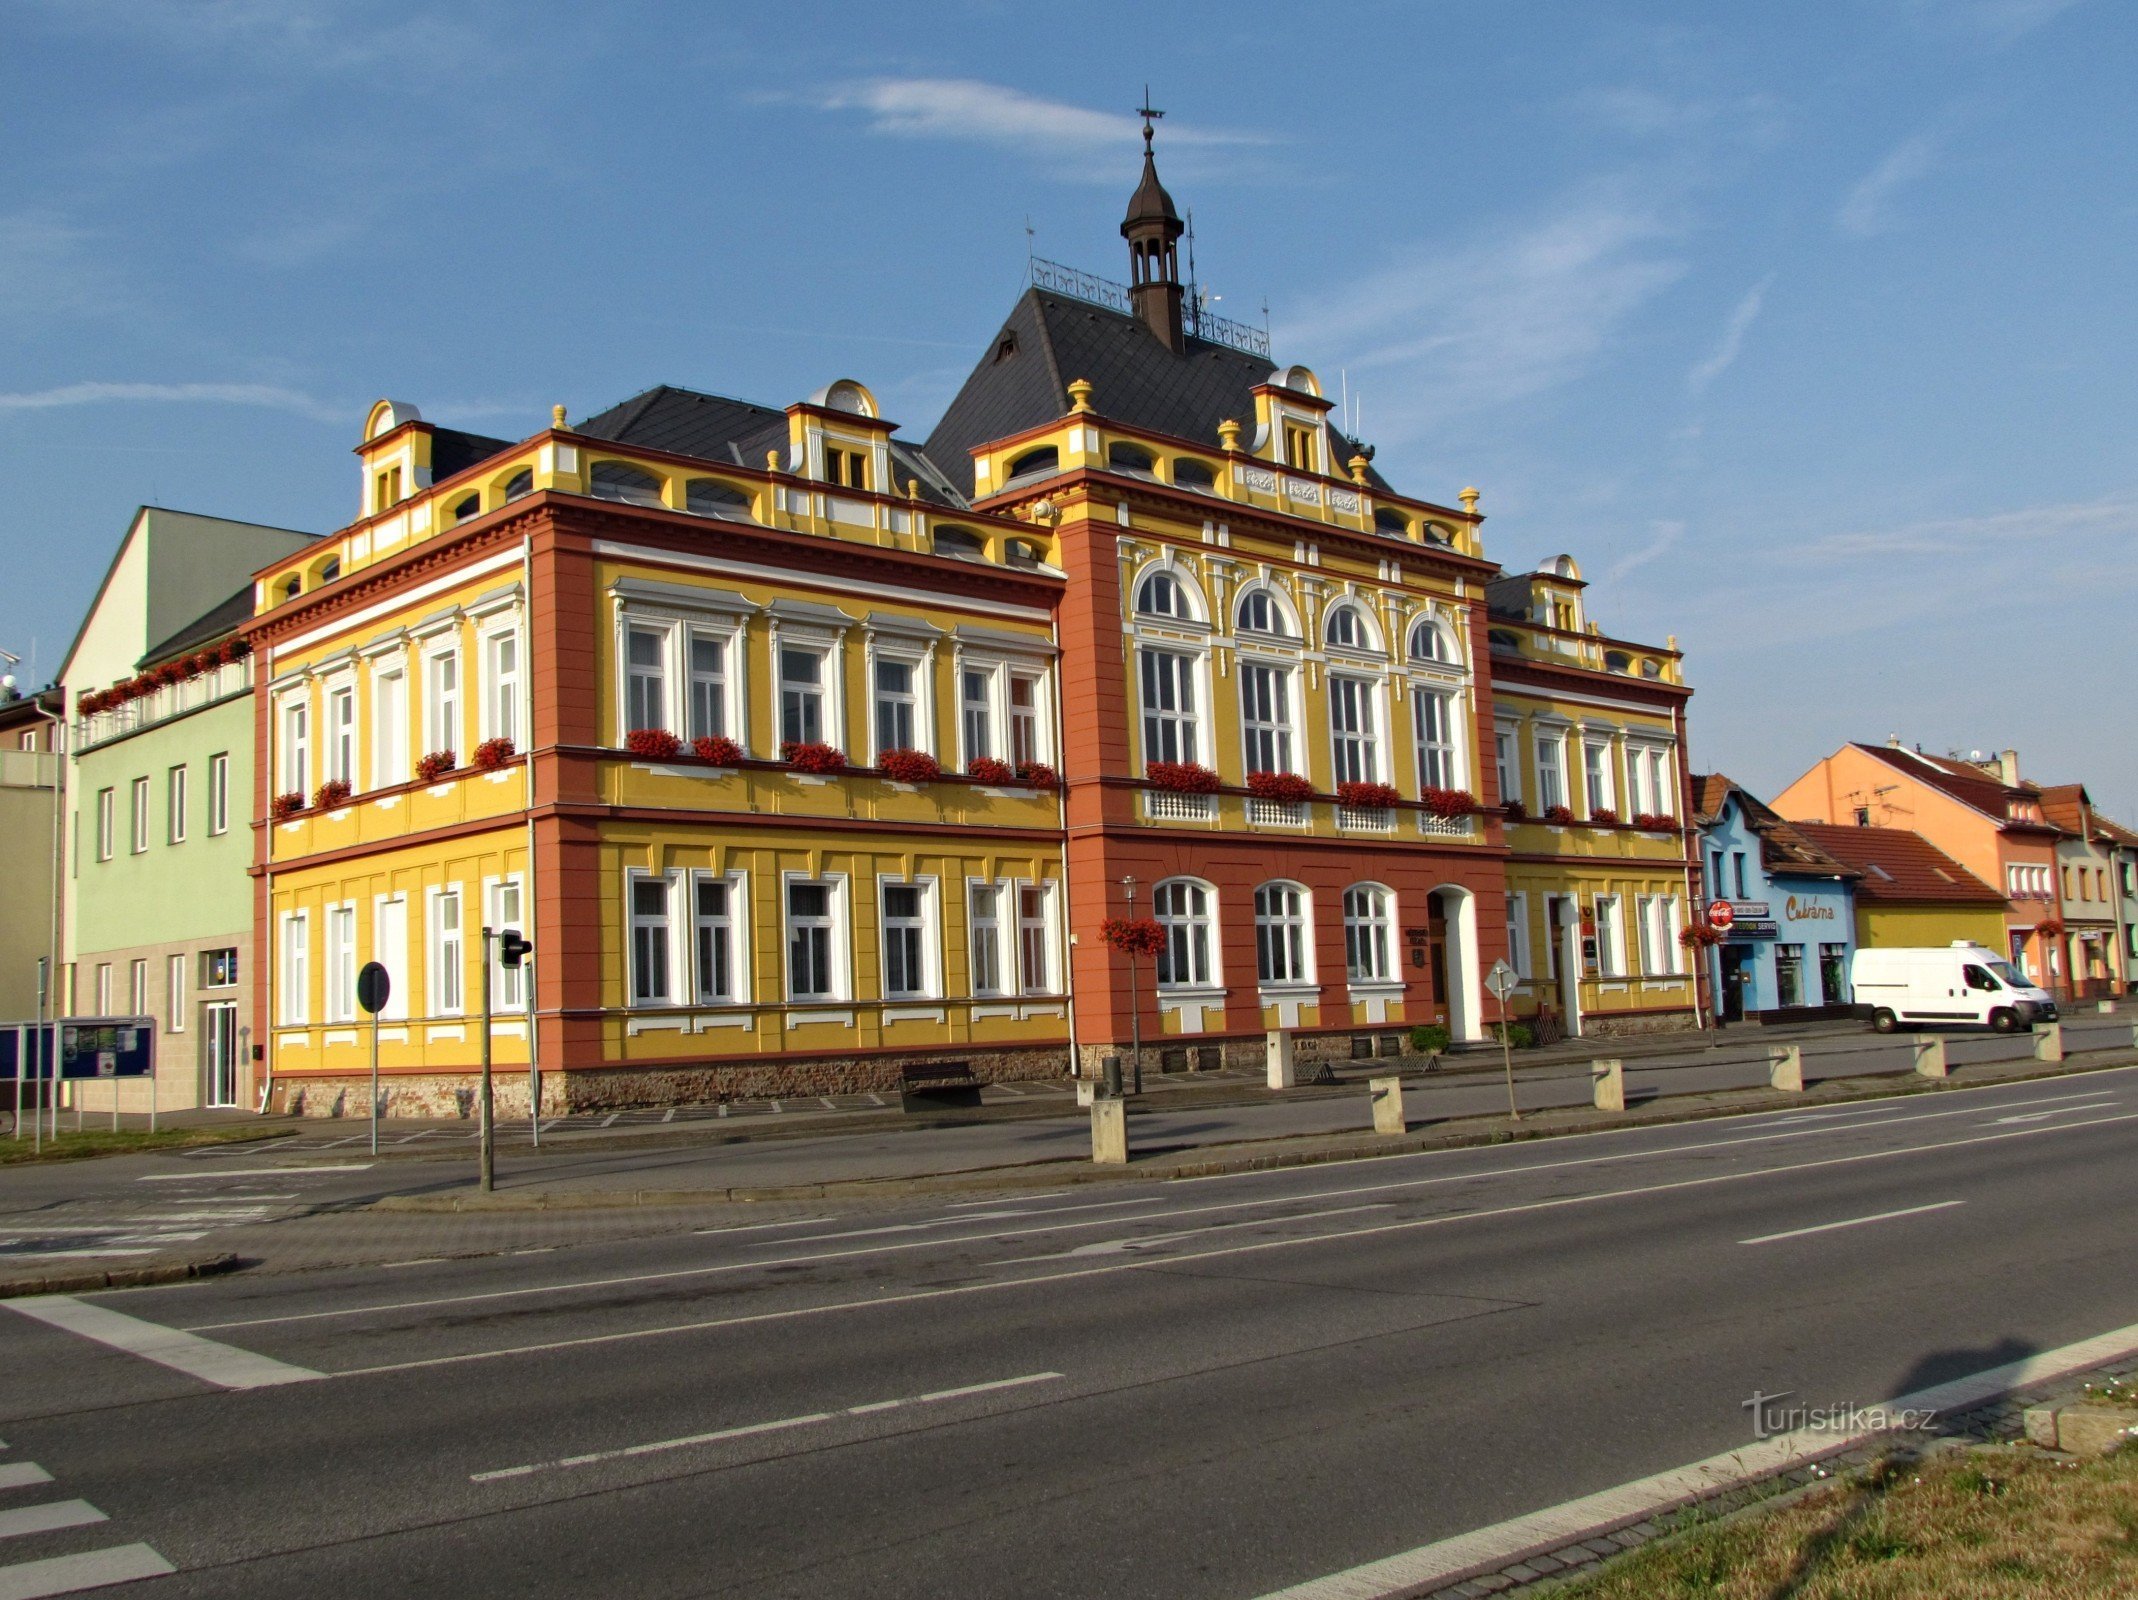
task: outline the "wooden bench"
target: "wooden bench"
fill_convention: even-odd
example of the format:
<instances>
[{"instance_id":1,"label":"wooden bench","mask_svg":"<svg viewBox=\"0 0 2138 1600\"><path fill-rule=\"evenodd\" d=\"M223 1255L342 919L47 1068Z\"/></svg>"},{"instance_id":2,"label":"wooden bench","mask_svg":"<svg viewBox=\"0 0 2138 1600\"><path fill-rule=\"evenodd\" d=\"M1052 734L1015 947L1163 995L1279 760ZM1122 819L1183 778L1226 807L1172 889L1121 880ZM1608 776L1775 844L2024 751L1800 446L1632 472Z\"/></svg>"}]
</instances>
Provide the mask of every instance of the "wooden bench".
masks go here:
<instances>
[{"instance_id":1,"label":"wooden bench","mask_svg":"<svg viewBox=\"0 0 2138 1600\"><path fill-rule=\"evenodd\" d=\"M908 1112L949 1106L976 1107L981 1104L980 1082L972 1073L967 1061L933 1061L901 1065L901 1108Z\"/></svg>"}]
</instances>

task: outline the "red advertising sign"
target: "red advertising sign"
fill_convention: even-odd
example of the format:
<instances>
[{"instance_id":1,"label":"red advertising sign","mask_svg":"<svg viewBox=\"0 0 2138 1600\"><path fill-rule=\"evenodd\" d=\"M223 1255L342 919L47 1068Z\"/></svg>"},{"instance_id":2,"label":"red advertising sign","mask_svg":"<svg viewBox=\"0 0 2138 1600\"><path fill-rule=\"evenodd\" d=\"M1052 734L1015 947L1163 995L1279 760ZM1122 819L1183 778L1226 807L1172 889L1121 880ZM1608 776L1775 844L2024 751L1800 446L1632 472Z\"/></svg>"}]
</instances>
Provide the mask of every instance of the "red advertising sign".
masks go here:
<instances>
[{"instance_id":1,"label":"red advertising sign","mask_svg":"<svg viewBox=\"0 0 2138 1600\"><path fill-rule=\"evenodd\" d=\"M1710 925L1716 929L1725 930L1731 927L1735 919L1735 912L1728 901L1714 901L1707 907L1707 919Z\"/></svg>"}]
</instances>

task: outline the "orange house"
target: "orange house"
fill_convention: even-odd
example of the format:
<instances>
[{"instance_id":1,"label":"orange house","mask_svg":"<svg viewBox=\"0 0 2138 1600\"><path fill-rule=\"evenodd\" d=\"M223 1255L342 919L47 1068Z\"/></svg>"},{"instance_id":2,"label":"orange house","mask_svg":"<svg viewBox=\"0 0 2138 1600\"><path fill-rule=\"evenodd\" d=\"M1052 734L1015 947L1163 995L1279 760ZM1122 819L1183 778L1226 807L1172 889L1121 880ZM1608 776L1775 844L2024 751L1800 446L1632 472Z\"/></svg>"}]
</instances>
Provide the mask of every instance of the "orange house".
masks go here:
<instances>
[{"instance_id":1,"label":"orange house","mask_svg":"<svg viewBox=\"0 0 2138 1600\"><path fill-rule=\"evenodd\" d=\"M2058 902L2056 845L2061 831L2045 817L2040 790L2020 779L2016 751L1983 758L1936 757L1890 742L1884 746L1850 743L1817 764L1775 798L1774 808L1789 820L1903 829L1914 832L2006 895L2006 941L2011 960L2030 976L2053 987L2065 981Z\"/></svg>"}]
</instances>

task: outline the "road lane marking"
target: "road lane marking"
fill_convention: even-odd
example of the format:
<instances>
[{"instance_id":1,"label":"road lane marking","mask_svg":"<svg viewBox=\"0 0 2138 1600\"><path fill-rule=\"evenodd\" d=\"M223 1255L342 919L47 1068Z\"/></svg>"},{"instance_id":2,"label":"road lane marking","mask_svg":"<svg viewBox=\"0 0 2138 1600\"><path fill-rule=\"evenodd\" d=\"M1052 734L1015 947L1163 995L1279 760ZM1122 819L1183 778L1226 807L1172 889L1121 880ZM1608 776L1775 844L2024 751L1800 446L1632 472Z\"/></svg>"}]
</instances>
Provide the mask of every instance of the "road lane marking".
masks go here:
<instances>
[{"instance_id":1,"label":"road lane marking","mask_svg":"<svg viewBox=\"0 0 2138 1600\"><path fill-rule=\"evenodd\" d=\"M52 1482L51 1475L38 1464L31 1462L21 1462L0 1465L0 1489L9 1489L32 1486Z\"/></svg>"},{"instance_id":2,"label":"road lane marking","mask_svg":"<svg viewBox=\"0 0 2138 1600\"><path fill-rule=\"evenodd\" d=\"M2121 1104L2115 1097L2100 1097L2080 1105L2060 1106L2049 1110L2018 1114L1995 1118L1980 1125L1991 1126L2022 1124L2041 1121L2079 1110L2095 1110Z\"/></svg>"},{"instance_id":3,"label":"road lane marking","mask_svg":"<svg viewBox=\"0 0 2138 1600\"><path fill-rule=\"evenodd\" d=\"M108 1520L106 1514L86 1501L75 1499L0 1511L0 1539L88 1525Z\"/></svg>"},{"instance_id":4,"label":"road lane marking","mask_svg":"<svg viewBox=\"0 0 2138 1600\"><path fill-rule=\"evenodd\" d=\"M258 1181L264 1174L273 1174L284 1179L331 1173L370 1170L373 1163L234 1168L140 1175L134 1181L166 1181L191 1182L233 1180Z\"/></svg>"},{"instance_id":5,"label":"road lane marking","mask_svg":"<svg viewBox=\"0 0 2138 1600\"><path fill-rule=\"evenodd\" d=\"M1740 1240L1740 1245L1756 1245L1798 1238L1881 1221L1939 1211L1964 1205L1966 1201L1956 1199L1811 1226Z\"/></svg>"},{"instance_id":6,"label":"road lane marking","mask_svg":"<svg viewBox=\"0 0 2138 1600\"><path fill-rule=\"evenodd\" d=\"M133 1317L67 1295L10 1299L0 1303L23 1316L224 1388L247 1389L319 1379L325 1374Z\"/></svg>"},{"instance_id":7,"label":"road lane marking","mask_svg":"<svg viewBox=\"0 0 2138 1600\"><path fill-rule=\"evenodd\" d=\"M1274 1225L1390 1208L1395 1202L1378 1201L1360 1205L1265 1219L1247 1218L1212 1224L1202 1227L1140 1237L1131 1236L1094 1242L1045 1256L1013 1258L997 1264L1015 1265L1038 1261L1055 1261L1112 1254L1148 1248L1178 1240L1231 1229Z\"/></svg>"},{"instance_id":8,"label":"road lane marking","mask_svg":"<svg viewBox=\"0 0 2138 1600\"><path fill-rule=\"evenodd\" d=\"M469 1481L481 1483L528 1476L538 1473L654 1454L825 1423L841 1417L869 1416L908 1406L940 1403L951 1400L1060 1380L1065 1375L1050 1371L973 1384L907 1397L868 1403L838 1410L813 1413L650 1442L472 1474Z\"/></svg>"},{"instance_id":9,"label":"road lane marking","mask_svg":"<svg viewBox=\"0 0 2138 1600\"><path fill-rule=\"evenodd\" d=\"M0 1600L30 1600L175 1573L178 1569L149 1545L137 1543L74 1555L56 1557L0 1568Z\"/></svg>"},{"instance_id":10,"label":"road lane marking","mask_svg":"<svg viewBox=\"0 0 2138 1600\"><path fill-rule=\"evenodd\" d=\"M1269 1593L1261 1600L1375 1600L1437 1588L1498 1571L1521 1560L1651 1519L1715 1494L1823 1459L1892 1430L1866 1427L1850 1432L1806 1429L1755 1442L1723 1454ZM1872 1409L1890 1416L1909 1411L1960 1413L2017 1391L2109 1363L2138 1350L2138 1324L1887 1401Z\"/></svg>"}]
</instances>

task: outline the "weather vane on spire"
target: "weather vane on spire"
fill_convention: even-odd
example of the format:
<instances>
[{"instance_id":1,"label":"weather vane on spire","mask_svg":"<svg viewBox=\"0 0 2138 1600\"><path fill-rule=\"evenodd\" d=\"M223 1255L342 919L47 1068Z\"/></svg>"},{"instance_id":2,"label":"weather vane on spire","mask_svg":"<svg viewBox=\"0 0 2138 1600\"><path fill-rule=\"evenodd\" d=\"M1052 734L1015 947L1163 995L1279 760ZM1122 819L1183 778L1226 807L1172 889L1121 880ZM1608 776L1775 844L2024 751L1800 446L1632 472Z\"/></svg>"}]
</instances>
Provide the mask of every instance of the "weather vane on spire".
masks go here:
<instances>
[{"instance_id":1,"label":"weather vane on spire","mask_svg":"<svg viewBox=\"0 0 2138 1600\"><path fill-rule=\"evenodd\" d=\"M1166 113L1162 110L1154 108L1151 104L1151 97L1147 83L1145 91L1143 105L1137 108L1137 114L1143 118L1143 136L1148 154L1151 147L1154 133L1153 124L1156 119L1162 119Z\"/></svg>"}]
</instances>

